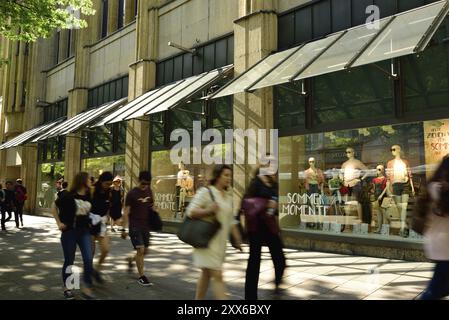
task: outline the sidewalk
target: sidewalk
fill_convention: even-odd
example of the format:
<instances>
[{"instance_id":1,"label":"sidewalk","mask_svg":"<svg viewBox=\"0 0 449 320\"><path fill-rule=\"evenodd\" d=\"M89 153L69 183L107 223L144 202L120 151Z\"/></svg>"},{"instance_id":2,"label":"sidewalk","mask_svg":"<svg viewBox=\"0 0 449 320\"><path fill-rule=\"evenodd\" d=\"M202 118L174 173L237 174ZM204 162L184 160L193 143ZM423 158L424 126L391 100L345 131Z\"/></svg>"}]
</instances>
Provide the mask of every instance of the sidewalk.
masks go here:
<instances>
[{"instance_id":1,"label":"sidewalk","mask_svg":"<svg viewBox=\"0 0 449 320\"><path fill-rule=\"evenodd\" d=\"M354 300L367 299L415 299L425 288L432 274L433 265L429 263L413 262L366 257L302 251L286 249L287 265L282 299L350 299ZM59 239L59 233L53 219L33 216L24 216L25 228L16 230L12 221L7 224L7 232L0 232L0 299L62 299L61 286L61 268L63 260ZM155 286L150 287L142 287L137 284L136 273L128 274L125 256L133 252L129 239L123 241L117 233L112 235L111 251L106 263L104 273L107 283L95 290L99 299L153 299L157 300L172 299L194 299L196 282L199 272L191 264L191 247L179 241L175 235L154 233L151 242L150 253L145 260L149 277ZM228 289L230 299L243 300L246 264L249 250L246 245L242 254L229 246L227 260L224 266L224 276ZM259 299L272 299L274 272L268 249L264 247L259 286ZM81 267L81 257L78 249L76 260L77 265ZM212 298L210 289L207 298Z\"/></svg>"}]
</instances>

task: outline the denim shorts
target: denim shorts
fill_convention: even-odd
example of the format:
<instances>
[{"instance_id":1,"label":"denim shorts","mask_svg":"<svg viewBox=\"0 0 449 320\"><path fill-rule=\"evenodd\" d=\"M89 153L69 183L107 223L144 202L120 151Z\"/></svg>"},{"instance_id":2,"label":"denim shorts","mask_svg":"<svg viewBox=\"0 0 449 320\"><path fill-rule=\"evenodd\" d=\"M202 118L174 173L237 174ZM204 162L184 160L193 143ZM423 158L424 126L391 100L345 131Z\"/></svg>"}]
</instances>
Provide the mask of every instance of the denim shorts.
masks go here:
<instances>
[{"instance_id":1,"label":"denim shorts","mask_svg":"<svg viewBox=\"0 0 449 320\"><path fill-rule=\"evenodd\" d=\"M410 194L410 183L408 182L404 183L393 183L393 195L398 196L400 196L404 194Z\"/></svg>"},{"instance_id":2,"label":"denim shorts","mask_svg":"<svg viewBox=\"0 0 449 320\"><path fill-rule=\"evenodd\" d=\"M131 229L130 228L129 234L131 241L132 244L135 249L145 247L145 248L149 247L150 239L150 232L145 230Z\"/></svg>"},{"instance_id":3,"label":"denim shorts","mask_svg":"<svg viewBox=\"0 0 449 320\"><path fill-rule=\"evenodd\" d=\"M349 191L349 196L352 196L356 199L354 200L360 201L362 193L362 185L360 182L358 183L352 187L348 187Z\"/></svg>"}]
</instances>

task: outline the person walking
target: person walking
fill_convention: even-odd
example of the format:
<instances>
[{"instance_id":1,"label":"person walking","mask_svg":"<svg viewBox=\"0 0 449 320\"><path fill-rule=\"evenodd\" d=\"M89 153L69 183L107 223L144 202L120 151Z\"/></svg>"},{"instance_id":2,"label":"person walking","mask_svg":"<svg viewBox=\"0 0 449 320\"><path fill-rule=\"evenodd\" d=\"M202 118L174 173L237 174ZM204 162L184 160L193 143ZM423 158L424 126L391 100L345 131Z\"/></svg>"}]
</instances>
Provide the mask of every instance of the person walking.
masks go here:
<instances>
[{"instance_id":1,"label":"person walking","mask_svg":"<svg viewBox=\"0 0 449 320\"><path fill-rule=\"evenodd\" d=\"M75 177L70 191L57 198L52 205L51 210L52 214L56 221L58 228L61 232L61 241L64 257L64 263L62 269L62 277L64 289L64 297L69 300L74 299L73 286L69 282L75 258L76 246L80 249L83 261L84 271L83 278L85 286L82 289L82 294L84 298L90 300L95 298L92 289L92 245L91 236L89 231L90 225L89 213L91 208L90 189L90 182L88 173L84 172L80 172Z\"/></svg>"},{"instance_id":2,"label":"person walking","mask_svg":"<svg viewBox=\"0 0 449 320\"><path fill-rule=\"evenodd\" d=\"M6 225L5 227L6 217L6 206L5 208L6 195L5 191L3 188L2 184L0 184L0 204L1 222L1 229L2 231L6 231Z\"/></svg>"},{"instance_id":3,"label":"person walking","mask_svg":"<svg viewBox=\"0 0 449 320\"><path fill-rule=\"evenodd\" d=\"M418 208L425 218L424 241L424 250L427 258L435 263L434 272L433 276L426 289L420 297L421 300L434 300L441 299L449 295L449 158L447 155L438 168L427 186L426 194L420 197L418 201Z\"/></svg>"},{"instance_id":4,"label":"person walking","mask_svg":"<svg viewBox=\"0 0 449 320\"><path fill-rule=\"evenodd\" d=\"M57 198L59 198L63 196L68 192L70 192L66 189L68 189L68 183L67 181L63 181L61 184L61 188L57 193Z\"/></svg>"},{"instance_id":5,"label":"person walking","mask_svg":"<svg viewBox=\"0 0 449 320\"><path fill-rule=\"evenodd\" d=\"M91 213L98 216L101 222L91 227L92 241L92 255L95 256L96 242L98 242L100 249L100 257L93 271L93 276L98 283L104 283L100 272L103 264L109 252L110 244L110 239L107 233L106 223L109 221L109 213L111 205L110 200L110 193L113 177L112 172L106 171L101 174L95 183L91 202L92 204Z\"/></svg>"},{"instance_id":6,"label":"person walking","mask_svg":"<svg viewBox=\"0 0 449 320\"><path fill-rule=\"evenodd\" d=\"M124 191L122 187L122 181L120 177L116 176L113 181L113 184L111 188L111 204L110 215L111 219L110 223L111 227L111 231L116 232L114 226L120 224L120 220L122 216L122 210L124 198Z\"/></svg>"},{"instance_id":7,"label":"person walking","mask_svg":"<svg viewBox=\"0 0 449 320\"><path fill-rule=\"evenodd\" d=\"M257 294L261 260L261 249L263 245L267 245L271 255L275 270L275 284L276 288L275 293L278 294L284 271L286 267L285 257L283 251L283 244L278 230L274 230L267 224L267 220L261 215L273 215L268 219L274 219L278 214L278 185L276 179L276 172L270 170L266 164L256 170L255 176L250 183L244 198L263 198L267 199L266 210L257 216L257 223L251 231L248 230L248 236L250 251L246 272L245 291L245 300L258 300ZM263 167L268 174L260 174Z\"/></svg>"},{"instance_id":8,"label":"person walking","mask_svg":"<svg viewBox=\"0 0 449 320\"><path fill-rule=\"evenodd\" d=\"M129 225L129 235L133 246L136 251L132 257L127 258L129 272L131 272L134 261L136 263L138 274L139 274L138 283L143 286L149 286L153 285L149 280L145 274L144 265L144 258L148 253L148 249L150 242L150 229L149 212L152 208L154 203L153 193L150 187L151 183L151 174L147 171L143 171L139 173L139 185L128 192L126 196L122 225L122 238L126 239L128 235L126 229Z\"/></svg>"},{"instance_id":9,"label":"person walking","mask_svg":"<svg viewBox=\"0 0 449 320\"><path fill-rule=\"evenodd\" d=\"M19 220L16 213L17 209L16 208L16 198L14 185L12 181L8 181L5 183L4 196L4 206L5 216L7 212L8 214L8 218L5 218L3 223L2 224L2 229L4 225L5 227L5 223L11 220L13 212L14 212L15 216L16 228L19 228Z\"/></svg>"},{"instance_id":10,"label":"person walking","mask_svg":"<svg viewBox=\"0 0 449 320\"><path fill-rule=\"evenodd\" d=\"M17 227L19 224L19 219L20 221L21 227L23 227L23 212L24 204L27 199L27 190L23 183L22 178L21 180L20 178L16 180L15 190L16 204L16 210L15 214L16 224Z\"/></svg>"},{"instance_id":11,"label":"person walking","mask_svg":"<svg viewBox=\"0 0 449 320\"><path fill-rule=\"evenodd\" d=\"M201 269L201 274L197 284L195 300L199 300L204 299L207 292L210 280L212 280L214 294L216 299L222 300L226 299L226 289L223 277L222 267L225 260L227 241L231 232L237 248L241 249L241 238L234 219L233 210L233 203L231 187L232 179L232 170L230 166L224 165L217 165L213 171L212 178L208 187L204 187L199 190L186 210L186 215L193 219L199 219L214 216L222 226L210 241L207 248L195 248L193 252L193 261L195 266Z\"/></svg>"}]
</instances>

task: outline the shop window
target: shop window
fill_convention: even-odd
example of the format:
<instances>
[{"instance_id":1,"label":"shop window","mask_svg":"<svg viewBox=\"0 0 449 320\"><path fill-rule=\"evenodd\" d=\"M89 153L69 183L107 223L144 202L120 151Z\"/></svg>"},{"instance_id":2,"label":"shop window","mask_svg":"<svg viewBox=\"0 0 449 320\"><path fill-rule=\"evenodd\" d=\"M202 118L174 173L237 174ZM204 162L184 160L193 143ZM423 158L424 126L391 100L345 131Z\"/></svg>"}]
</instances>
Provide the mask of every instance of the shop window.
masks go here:
<instances>
[{"instance_id":1,"label":"shop window","mask_svg":"<svg viewBox=\"0 0 449 320\"><path fill-rule=\"evenodd\" d=\"M184 54L183 57L183 78L185 78L189 77L193 75L193 68L192 70L193 64L193 56L190 54Z\"/></svg>"},{"instance_id":2,"label":"shop window","mask_svg":"<svg viewBox=\"0 0 449 320\"><path fill-rule=\"evenodd\" d=\"M326 232L336 234L355 234L368 237L382 237L400 240L408 237L407 241L418 241L422 238L411 231L407 218L413 210L417 199L412 195L421 193L438 165L449 150L448 144L440 133L449 132L449 119L442 120L380 126L284 137L279 139L279 188L280 200L279 209L281 226L287 229Z\"/></svg>"},{"instance_id":3,"label":"shop window","mask_svg":"<svg viewBox=\"0 0 449 320\"><path fill-rule=\"evenodd\" d=\"M447 108L449 99L449 46L446 44L439 44L428 48L417 57L416 55L410 55L403 58L404 66L406 110L410 112L420 113L434 109L443 108ZM443 39L447 38L449 33L449 23L446 23L438 32L434 38L435 43L441 43Z\"/></svg>"},{"instance_id":4,"label":"shop window","mask_svg":"<svg viewBox=\"0 0 449 320\"><path fill-rule=\"evenodd\" d=\"M233 121L232 96L227 96L229 97L224 97L212 100L210 105L210 109L211 127L217 129L224 135L225 129L232 129L233 125Z\"/></svg>"},{"instance_id":5,"label":"shop window","mask_svg":"<svg viewBox=\"0 0 449 320\"><path fill-rule=\"evenodd\" d=\"M341 72L324 75L314 78L314 88L313 92L314 102L314 125L318 126L340 122L367 119L382 119L391 118L394 113L393 84L391 80L379 71L371 66L365 66L352 69L351 72ZM389 65L387 62L378 64L388 70Z\"/></svg>"},{"instance_id":6,"label":"shop window","mask_svg":"<svg viewBox=\"0 0 449 320\"><path fill-rule=\"evenodd\" d=\"M174 130L179 128L186 129L191 135L193 132L193 121L201 121L201 127L204 128L206 124L206 118L199 113L204 112L204 105L202 101L195 101L197 102L188 103L177 107L169 111L168 119L170 123L170 132Z\"/></svg>"},{"instance_id":7,"label":"shop window","mask_svg":"<svg viewBox=\"0 0 449 320\"><path fill-rule=\"evenodd\" d=\"M300 10L295 13L295 28L294 32L295 36L295 43L302 43L309 40L313 37L312 14L312 7L307 7Z\"/></svg>"},{"instance_id":8,"label":"shop window","mask_svg":"<svg viewBox=\"0 0 449 320\"><path fill-rule=\"evenodd\" d=\"M351 27L351 0L341 0L337 1L333 0L332 3L332 32L336 32L342 30L347 29ZM386 1L392 1L388 0Z\"/></svg>"},{"instance_id":9,"label":"shop window","mask_svg":"<svg viewBox=\"0 0 449 320\"><path fill-rule=\"evenodd\" d=\"M125 155L115 155L117 156L112 156L93 158L86 159L82 160L81 166L83 171L87 172L91 176L97 178L105 171L109 171L115 176L120 175L123 179L125 176Z\"/></svg>"},{"instance_id":10,"label":"shop window","mask_svg":"<svg viewBox=\"0 0 449 320\"><path fill-rule=\"evenodd\" d=\"M203 56L204 64L204 72L207 72L213 70L215 66L215 42L204 47L204 58Z\"/></svg>"},{"instance_id":11,"label":"shop window","mask_svg":"<svg viewBox=\"0 0 449 320\"><path fill-rule=\"evenodd\" d=\"M280 50L284 50L289 48L291 44L295 42L294 39L294 32L286 32L286 30L294 30L294 24L295 22L294 15L288 14L286 15L280 16L278 19L278 46Z\"/></svg>"},{"instance_id":12,"label":"shop window","mask_svg":"<svg viewBox=\"0 0 449 320\"><path fill-rule=\"evenodd\" d=\"M95 129L94 135L93 138L93 150L94 154L111 153L112 151L112 130L111 132L112 125L107 125Z\"/></svg>"},{"instance_id":13,"label":"shop window","mask_svg":"<svg viewBox=\"0 0 449 320\"><path fill-rule=\"evenodd\" d=\"M183 56L181 55L179 56L174 58L174 64L173 69L174 67L173 74L173 81L177 81L182 79L183 77Z\"/></svg>"},{"instance_id":14,"label":"shop window","mask_svg":"<svg viewBox=\"0 0 449 320\"><path fill-rule=\"evenodd\" d=\"M182 221L185 209L191 201L198 189L207 185L211 175L214 165L198 164L189 164L173 163L170 158L170 150L165 150L161 151L155 151L151 153L152 189L155 200L155 207L164 220L173 220ZM225 144L217 146L217 154L223 155L230 150ZM194 150L190 149L190 158L192 159Z\"/></svg>"},{"instance_id":15,"label":"shop window","mask_svg":"<svg viewBox=\"0 0 449 320\"><path fill-rule=\"evenodd\" d=\"M275 113L278 117L276 126L277 128L288 129L293 128L304 129L306 116L305 115L305 97L301 93L301 86L300 82L296 82L288 84L274 86L274 104L276 109Z\"/></svg>"},{"instance_id":16,"label":"shop window","mask_svg":"<svg viewBox=\"0 0 449 320\"><path fill-rule=\"evenodd\" d=\"M128 86L129 80L127 76L123 78L122 78L121 82L122 86L122 93L121 97L127 97L128 95Z\"/></svg>"},{"instance_id":17,"label":"shop window","mask_svg":"<svg viewBox=\"0 0 449 320\"><path fill-rule=\"evenodd\" d=\"M215 65L218 66L223 66L227 65L227 39L223 39L216 42L215 51Z\"/></svg>"},{"instance_id":18,"label":"shop window","mask_svg":"<svg viewBox=\"0 0 449 320\"><path fill-rule=\"evenodd\" d=\"M54 163L43 163L38 166L37 188L36 207L42 209L50 209L52 204L56 198L57 188L57 181L64 177L64 162L56 162Z\"/></svg>"},{"instance_id":19,"label":"shop window","mask_svg":"<svg viewBox=\"0 0 449 320\"><path fill-rule=\"evenodd\" d=\"M126 148L126 122L121 122L117 124L114 124L118 126L117 146L116 149L116 153L124 153Z\"/></svg>"},{"instance_id":20,"label":"shop window","mask_svg":"<svg viewBox=\"0 0 449 320\"><path fill-rule=\"evenodd\" d=\"M164 83L169 83L173 82L173 60L171 59L164 62Z\"/></svg>"},{"instance_id":21,"label":"shop window","mask_svg":"<svg viewBox=\"0 0 449 320\"><path fill-rule=\"evenodd\" d=\"M332 23L331 14L331 4L330 0L326 0L320 2L313 6L313 38L319 38L328 34L331 33L331 21Z\"/></svg>"},{"instance_id":22,"label":"shop window","mask_svg":"<svg viewBox=\"0 0 449 320\"><path fill-rule=\"evenodd\" d=\"M227 38L227 61L226 65L233 64L234 62L234 38L233 36ZM218 65L215 67L220 67L223 65Z\"/></svg>"},{"instance_id":23,"label":"shop window","mask_svg":"<svg viewBox=\"0 0 449 320\"><path fill-rule=\"evenodd\" d=\"M166 120L165 113L158 113L151 116L151 145L155 147L158 146L164 146L165 144L165 122Z\"/></svg>"},{"instance_id":24,"label":"shop window","mask_svg":"<svg viewBox=\"0 0 449 320\"><path fill-rule=\"evenodd\" d=\"M117 11L118 18L118 22L117 29L121 29L124 25L125 19L125 0L118 0L118 13Z\"/></svg>"},{"instance_id":25,"label":"shop window","mask_svg":"<svg viewBox=\"0 0 449 320\"><path fill-rule=\"evenodd\" d=\"M198 54L194 56L193 57L193 75L196 75L202 73L204 70L204 64L203 66L204 60L204 48L198 48L197 50Z\"/></svg>"},{"instance_id":26,"label":"shop window","mask_svg":"<svg viewBox=\"0 0 449 320\"><path fill-rule=\"evenodd\" d=\"M368 15L366 12L366 8L371 5L373 5L373 0L355 0L357 1L352 1L352 11L351 9L352 15L352 25L355 26L365 24L368 17Z\"/></svg>"}]
</instances>

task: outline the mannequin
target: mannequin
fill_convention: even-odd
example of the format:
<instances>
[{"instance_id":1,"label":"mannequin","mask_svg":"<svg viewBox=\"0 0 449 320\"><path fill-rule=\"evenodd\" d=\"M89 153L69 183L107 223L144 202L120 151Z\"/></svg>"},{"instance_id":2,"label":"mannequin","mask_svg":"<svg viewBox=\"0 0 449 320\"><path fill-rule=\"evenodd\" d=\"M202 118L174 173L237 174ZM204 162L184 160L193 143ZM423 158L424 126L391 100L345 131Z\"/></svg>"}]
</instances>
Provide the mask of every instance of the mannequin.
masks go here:
<instances>
[{"instance_id":1,"label":"mannequin","mask_svg":"<svg viewBox=\"0 0 449 320\"><path fill-rule=\"evenodd\" d=\"M192 196L193 194L193 180L191 176L190 175L190 171L185 169L185 166L183 162L182 162L178 165L179 171L177 175L177 183L176 185L177 189L177 193L179 197L178 204L178 212L183 212L184 210L185 200L186 196Z\"/></svg>"},{"instance_id":2,"label":"mannequin","mask_svg":"<svg viewBox=\"0 0 449 320\"><path fill-rule=\"evenodd\" d=\"M381 233L381 229L383 224L389 224L389 218L387 214L387 209L382 207L382 201L386 195L387 189L387 179L385 175L385 169L383 165L378 165L376 168L377 177L372 180L375 198L374 205L378 212L377 217L377 228L375 233Z\"/></svg>"},{"instance_id":3,"label":"mannequin","mask_svg":"<svg viewBox=\"0 0 449 320\"><path fill-rule=\"evenodd\" d=\"M394 158L388 162L387 167L388 188L392 191L394 198L399 210L401 223L400 235L407 238L406 229L407 208L410 195L416 196L412 179L412 175L409 163L406 159L402 159L401 154L401 147L398 145L392 145L391 151Z\"/></svg>"},{"instance_id":4,"label":"mannequin","mask_svg":"<svg viewBox=\"0 0 449 320\"><path fill-rule=\"evenodd\" d=\"M312 157L308 159L309 165L309 169L305 170L304 174L305 178L305 187L307 191L308 195L314 194L323 193L324 183L324 175L322 171L318 168L316 166L316 162L315 158Z\"/></svg>"},{"instance_id":5,"label":"mannequin","mask_svg":"<svg viewBox=\"0 0 449 320\"><path fill-rule=\"evenodd\" d=\"M343 204L340 189L344 182L340 179L339 174L339 170L333 167L332 172L332 179L329 179L328 182L329 189L333 198L332 202L334 205L334 211L337 216L337 214L341 215L340 205Z\"/></svg>"},{"instance_id":6,"label":"mannequin","mask_svg":"<svg viewBox=\"0 0 449 320\"><path fill-rule=\"evenodd\" d=\"M348 160L342 164L341 173L340 177L343 181L344 186L346 186L349 190L349 196L352 196L357 203L358 220L362 221L362 206L360 202L360 198L362 194L362 183L365 179L368 174L367 167L359 160L355 158L355 150L349 146L346 150L346 155ZM363 171L366 173L362 176Z\"/></svg>"}]
</instances>

